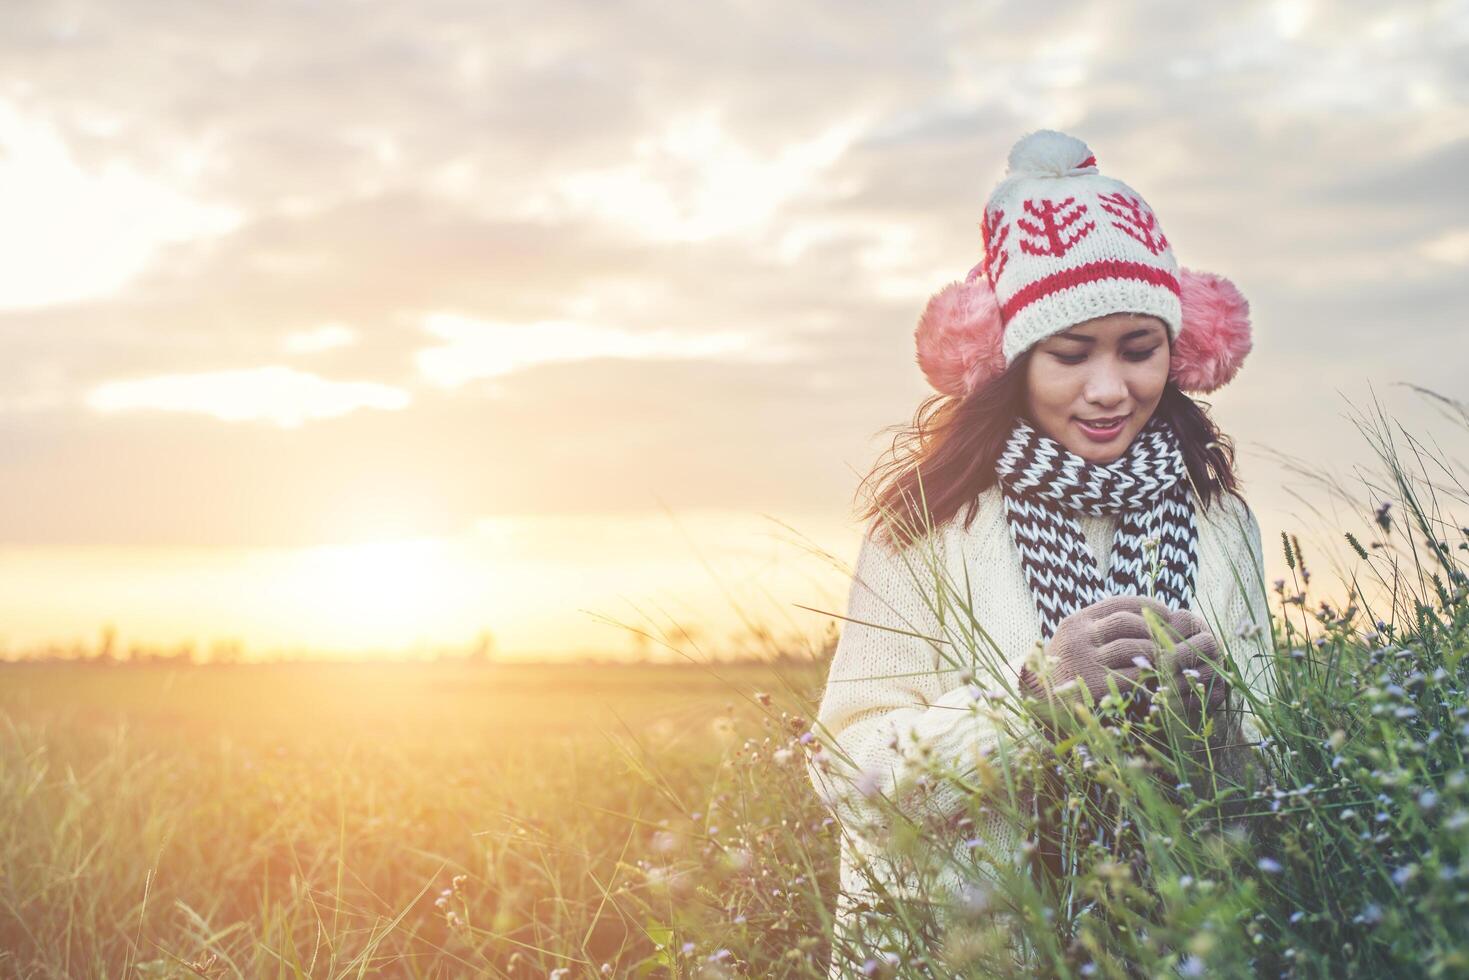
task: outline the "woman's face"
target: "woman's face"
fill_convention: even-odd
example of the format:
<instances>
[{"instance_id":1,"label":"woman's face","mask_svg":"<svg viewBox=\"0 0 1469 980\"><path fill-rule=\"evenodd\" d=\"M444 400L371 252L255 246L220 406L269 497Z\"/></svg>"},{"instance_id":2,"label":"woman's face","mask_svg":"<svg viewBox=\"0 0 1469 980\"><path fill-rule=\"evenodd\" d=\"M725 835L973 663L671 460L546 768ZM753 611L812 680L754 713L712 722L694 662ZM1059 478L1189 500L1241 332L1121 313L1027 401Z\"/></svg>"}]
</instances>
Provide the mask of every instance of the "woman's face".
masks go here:
<instances>
[{"instance_id":1,"label":"woman's face","mask_svg":"<svg viewBox=\"0 0 1469 980\"><path fill-rule=\"evenodd\" d=\"M1154 316L1132 313L1118 313L1082 322L1037 344L1031 353L1026 370L1028 416L1037 429L1088 461L1105 465L1119 458L1151 417L1160 400L1169 375L1170 353L1165 324Z\"/></svg>"}]
</instances>

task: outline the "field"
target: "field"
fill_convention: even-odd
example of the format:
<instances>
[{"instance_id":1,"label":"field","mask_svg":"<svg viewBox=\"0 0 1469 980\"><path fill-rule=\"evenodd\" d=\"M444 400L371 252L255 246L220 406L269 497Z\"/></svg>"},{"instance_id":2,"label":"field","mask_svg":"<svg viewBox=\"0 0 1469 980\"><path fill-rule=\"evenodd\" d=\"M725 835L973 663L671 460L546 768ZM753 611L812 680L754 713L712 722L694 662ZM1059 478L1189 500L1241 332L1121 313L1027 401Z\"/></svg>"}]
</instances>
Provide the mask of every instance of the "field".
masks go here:
<instances>
[{"instance_id":1,"label":"field","mask_svg":"<svg viewBox=\"0 0 1469 980\"><path fill-rule=\"evenodd\" d=\"M391 665L291 664L192 668L13 663L0 670L0 975L35 977L172 976L511 976L684 975L691 964L716 974L735 962L780 962L788 975L820 973L822 890L831 888L834 840L797 755L772 762L773 747L793 738L781 711L809 714L823 675L816 665L783 666Z\"/></svg>"},{"instance_id":2,"label":"field","mask_svg":"<svg viewBox=\"0 0 1469 980\"><path fill-rule=\"evenodd\" d=\"M905 745L905 774L856 773L836 822L810 788L807 769L834 772L852 761L809 727L825 671L815 660L766 665L271 664L198 667L45 663L0 665L0 975L23 977L823 977L833 948L863 977L1469 977L1469 522L1469 470L1427 455L1421 442L1377 416L1362 426L1384 463L1337 532L1352 554L1335 582L1312 581L1310 558L1294 534L1276 539L1290 574L1272 583L1272 690L1253 693L1223 658L1216 666L1232 690L1247 693L1262 739L1237 739L1223 715L1192 718L1171 675L1153 674L1150 694L1116 691L1062 714L1014 692L966 682L966 713L989 718L1029 748L1000 760L944 758L920 740ZM960 872L952 895L876 873L849 930L833 930L837 843L848 830L867 835L905 869ZM978 611L963 606L949 619L952 654L976 663ZM992 817L1021 831L1018 861L978 832ZM962 814L916 806L936 787L957 788Z\"/></svg>"}]
</instances>

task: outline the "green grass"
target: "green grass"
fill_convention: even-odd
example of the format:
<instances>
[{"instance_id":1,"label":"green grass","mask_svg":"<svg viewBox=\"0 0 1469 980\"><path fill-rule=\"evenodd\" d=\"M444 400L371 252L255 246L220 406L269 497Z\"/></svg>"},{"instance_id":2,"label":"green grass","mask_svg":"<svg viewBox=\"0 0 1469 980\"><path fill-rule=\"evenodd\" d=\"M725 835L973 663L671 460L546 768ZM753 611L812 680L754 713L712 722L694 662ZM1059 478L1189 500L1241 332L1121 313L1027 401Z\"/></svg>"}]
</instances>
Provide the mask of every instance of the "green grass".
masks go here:
<instances>
[{"instance_id":1,"label":"green grass","mask_svg":"<svg viewBox=\"0 0 1469 980\"><path fill-rule=\"evenodd\" d=\"M0 675L0 973L7 976L546 976L559 967L575 976L655 974L729 950L727 958L777 960L794 976L821 957L818 888L830 887L830 861L806 855L829 833L798 761L772 764L770 745L792 737L781 706L804 712L821 681L820 668L719 667L717 677L694 666L269 665L210 668L100 667L39 664L6 666ZM769 708L752 698L757 689L776 695ZM791 891L790 899L770 894L777 880Z\"/></svg>"},{"instance_id":2,"label":"green grass","mask_svg":"<svg viewBox=\"0 0 1469 980\"><path fill-rule=\"evenodd\" d=\"M839 825L812 793L805 766L821 740L807 738L825 665L743 666L284 665L219 667L4 665L0 682L0 975L24 977L724 977L823 976L834 944L868 977L1469 977L1469 527L1453 515L1469 506L1464 466L1438 459L1379 414L1359 420L1385 465L1346 501L1360 518L1338 531L1354 557L1323 591L1294 537L1281 542L1292 576L1275 588L1274 692L1252 705L1267 740L1237 769L1225 764L1219 730L1197 729L1160 700L1150 715L1116 693L1067 720L1055 742L1035 741L1034 706L992 689L975 701L1027 748L988 770L958 771L936 759L922 778L960 781L972 822L997 809L1032 841L1015 860L931 826L891 801L888 850L920 870L956 864L970 886L957 896L872 882L878 896L860 912L861 945L832 931Z\"/></svg>"}]
</instances>

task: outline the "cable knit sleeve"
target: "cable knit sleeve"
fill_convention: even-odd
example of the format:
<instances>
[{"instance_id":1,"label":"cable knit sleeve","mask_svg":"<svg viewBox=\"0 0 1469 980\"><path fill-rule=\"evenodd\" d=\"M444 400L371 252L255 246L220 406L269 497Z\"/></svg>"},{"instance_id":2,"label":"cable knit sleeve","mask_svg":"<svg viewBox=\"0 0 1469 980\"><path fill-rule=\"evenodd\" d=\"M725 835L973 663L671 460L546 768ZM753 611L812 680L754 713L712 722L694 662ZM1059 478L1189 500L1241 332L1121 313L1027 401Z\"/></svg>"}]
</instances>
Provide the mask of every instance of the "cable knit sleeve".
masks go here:
<instances>
[{"instance_id":1,"label":"cable knit sleeve","mask_svg":"<svg viewBox=\"0 0 1469 980\"><path fill-rule=\"evenodd\" d=\"M1217 575L1218 593L1206 613L1216 617L1216 633L1252 694L1262 701L1275 695L1273 638L1266 591L1261 530L1254 514L1243 500L1233 496L1224 498L1222 511L1213 531L1219 536L1217 552L1224 562ZM1255 715L1249 704L1241 699L1241 725L1245 739L1254 743L1261 737Z\"/></svg>"},{"instance_id":2,"label":"cable knit sleeve","mask_svg":"<svg viewBox=\"0 0 1469 980\"><path fill-rule=\"evenodd\" d=\"M975 699L946 643L945 621L955 616L944 587L945 551L942 532L896 552L874 538L871 528L862 542L849 596L847 613L830 668L815 728L824 748L807 768L817 791L847 827L890 828L893 806L912 820L956 818L964 803L963 791L949 781L920 779L925 757L961 773L971 772L975 753L996 741L993 723L975 707Z\"/></svg>"},{"instance_id":3,"label":"cable knit sleeve","mask_svg":"<svg viewBox=\"0 0 1469 980\"><path fill-rule=\"evenodd\" d=\"M1235 660L1252 693L1263 701L1272 698L1275 692L1274 673L1273 636L1266 591L1261 530L1255 516L1248 506L1242 506L1247 560L1241 563L1247 571L1238 584L1247 611L1247 625L1243 626L1237 639L1242 642ZM1258 742L1260 735L1253 711L1246 704L1243 724L1247 739Z\"/></svg>"}]
</instances>

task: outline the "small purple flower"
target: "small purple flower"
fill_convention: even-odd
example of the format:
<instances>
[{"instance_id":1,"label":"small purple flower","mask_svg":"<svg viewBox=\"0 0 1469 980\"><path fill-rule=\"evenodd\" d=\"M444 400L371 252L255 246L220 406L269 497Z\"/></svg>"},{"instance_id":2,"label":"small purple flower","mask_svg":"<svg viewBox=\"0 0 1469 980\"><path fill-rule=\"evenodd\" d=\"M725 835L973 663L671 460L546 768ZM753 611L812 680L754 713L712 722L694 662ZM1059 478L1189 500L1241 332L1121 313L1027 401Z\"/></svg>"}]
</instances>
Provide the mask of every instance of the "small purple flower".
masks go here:
<instances>
[{"instance_id":1,"label":"small purple flower","mask_svg":"<svg viewBox=\"0 0 1469 980\"><path fill-rule=\"evenodd\" d=\"M1267 856L1260 858L1257 862L1257 866L1260 870L1269 874L1278 874L1283 870L1283 866L1273 858Z\"/></svg>"},{"instance_id":2,"label":"small purple flower","mask_svg":"<svg viewBox=\"0 0 1469 980\"><path fill-rule=\"evenodd\" d=\"M881 774L878 770L869 768L860 772L854 781L854 786L862 796L869 799L879 794L881 787Z\"/></svg>"}]
</instances>

